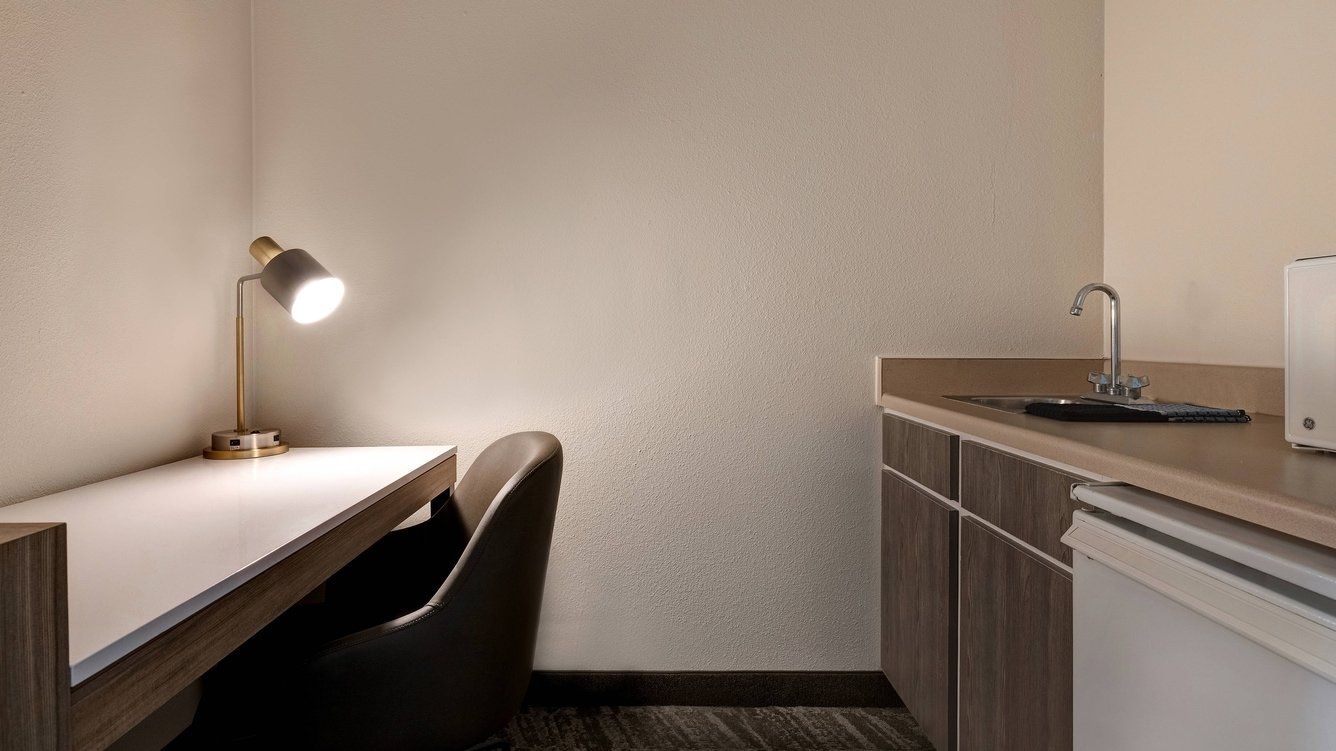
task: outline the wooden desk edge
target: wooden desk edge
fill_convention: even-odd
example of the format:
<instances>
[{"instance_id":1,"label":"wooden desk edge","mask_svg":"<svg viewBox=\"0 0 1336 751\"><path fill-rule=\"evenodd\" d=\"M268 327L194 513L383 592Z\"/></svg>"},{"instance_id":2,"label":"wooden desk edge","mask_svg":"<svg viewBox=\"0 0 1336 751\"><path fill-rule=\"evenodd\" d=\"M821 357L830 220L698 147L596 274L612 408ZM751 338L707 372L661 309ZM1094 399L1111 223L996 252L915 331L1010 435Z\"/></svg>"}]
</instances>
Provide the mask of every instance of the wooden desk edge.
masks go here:
<instances>
[{"instance_id":1,"label":"wooden desk edge","mask_svg":"<svg viewBox=\"0 0 1336 751\"><path fill-rule=\"evenodd\" d=\"M54 644L40 647L43 669L60 676L56 690L47 689L52 678L14 694L9 683L30 680L1 661L0 690L0 748L102 750L128 731L422 506L455 485L457 460L453 453L389 494L70 690L65 581L64 525L0 525L0 593L16 592L11 577L41 588L42 602L59 601L38 612L19 611L19 616L38 623ZM25 566L8 557L15 543L23 548L60 549L53 573L29 564ZM5 655L26 655L39 645L18 643L24 632L5 621L0 622L0 647ZM41 717L42 726L11 725L11 714ZM4 529L19 526L39 528L8 540ZM52 648L59 650L59 671L47 666ZM17 745L10 745L6 733L24 732Z\"/></svg>"}]
</instances>

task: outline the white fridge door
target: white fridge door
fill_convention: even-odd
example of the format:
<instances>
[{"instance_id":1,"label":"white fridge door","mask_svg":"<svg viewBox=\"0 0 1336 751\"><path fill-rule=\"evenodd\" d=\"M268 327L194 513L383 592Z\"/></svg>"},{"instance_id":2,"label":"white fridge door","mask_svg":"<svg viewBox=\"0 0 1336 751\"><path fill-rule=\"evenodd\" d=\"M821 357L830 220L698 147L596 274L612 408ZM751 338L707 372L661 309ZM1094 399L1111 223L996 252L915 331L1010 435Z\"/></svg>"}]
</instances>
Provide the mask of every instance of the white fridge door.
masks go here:
<instances>
[{"instance_id":1,"label":"white fridge door","mask_svg":"<svg viewBox=\"0 0 1336 751\"><path fill-rule=\"evenodd\" d=\"M1074 550L1074 738L1077 751L1306 751L1336 748L1336 602L1144 526L1104 513L1079 512L1065 539Z\"/></svg>"}]
</instances>

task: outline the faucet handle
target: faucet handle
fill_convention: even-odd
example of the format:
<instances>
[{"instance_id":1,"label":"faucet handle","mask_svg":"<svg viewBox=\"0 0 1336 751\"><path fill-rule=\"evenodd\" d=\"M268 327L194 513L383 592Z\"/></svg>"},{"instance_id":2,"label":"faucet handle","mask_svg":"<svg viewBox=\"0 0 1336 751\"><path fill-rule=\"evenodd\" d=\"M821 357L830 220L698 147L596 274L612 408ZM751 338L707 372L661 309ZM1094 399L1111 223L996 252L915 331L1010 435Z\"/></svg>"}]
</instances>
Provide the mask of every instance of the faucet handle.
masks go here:
<instances>
[{"instance_id":1,"label":"faucet handle","mask_svg":"<svg viewBox=\"0 0 1336 751\"><path fill-rule=\"evenodd\" d=\"M1140 390L1150 385L1150 380L1148 376L1140 376L1128 375L1125 384L1127 388Z\"/></svg>"},{"instance_id":2,"label":"faucet handle","mask_svg":"<svg viewBox=\"0 0 1336 751\"><path fill-rule=\"evenodd\" d=\"M1101 372L1091 372L1088 376L1087 381L1092 384L1096 393L1108 393L1112 384L1109 374Z\"/></svg>"},{"instance_id":3,"label":"faucet handle","mask_svg":"<svg viewBox=\"0 0 1336 751\"><path fill-rule=\"evenodd\" d=\"M1128 375L1125 380L1125 387L1129 396L1134 399L1140 399L1141 395L1142 389L1150 385L1150 379L1146 376L1140 376Z\"/></svg>"}]
</instances>

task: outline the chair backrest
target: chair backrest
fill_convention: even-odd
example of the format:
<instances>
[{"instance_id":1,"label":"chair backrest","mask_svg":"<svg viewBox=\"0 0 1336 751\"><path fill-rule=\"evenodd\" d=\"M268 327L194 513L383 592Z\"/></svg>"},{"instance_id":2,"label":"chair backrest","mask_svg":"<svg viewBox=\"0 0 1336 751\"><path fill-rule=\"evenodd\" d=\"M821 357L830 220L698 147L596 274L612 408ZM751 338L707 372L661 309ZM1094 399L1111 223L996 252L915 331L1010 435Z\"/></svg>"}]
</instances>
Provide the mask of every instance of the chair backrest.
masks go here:
<instances>
[{"instance_id":1,"label":"chair backrest","mask_svg":"<svg viewBox=\"0 0 1336 751\"><path fill-rule=\"evenodd\" d=\"M549 479L554 483L550 489L552 505L556 502L562 462L561 446L555 437L546 432L523 432L507 436L492 443L475 459L465 476L458 482L451 504L470 539L474 535L487 512L501 497L503 491L513 491L519 483L547 463L555 463L555 475Z\"/></svg>"},{"instance_id":2,"label":"chair backrest","mask_svg":"<svg viewBox=\"0 0 1336 751\"><path fill-rule=\"evenodd\" d=\"M512 434L493 442L475 459L447 506L437 513L453 515L460 531L468 540L453 569L430 602L431 606L442 607L464 595L475 595L489 603L516 602L512 596L521 594L520 586L541 596L560 486L563 458L560 442L551 434L537 431ZM533 606L536 623L538 601Z\"/></svg>"},{"instance_id":3,"label":"chair backrest","mask_svg":"<svg viewBox=\"0 0 1336 751\"><path fill-rule=\"evenodd\" d=\"M455 566L429 603L450 626L448 639L467 639L467 659L479 672L508 678L494 683L495 700L513 712L528 686L563 464L562 446L553 435L543 432L524 432L507 436L493 443L474 460L449 504L464 529L472 533ZM467 676L468 666L459 666Z\"/></svg>"}]
</instances>

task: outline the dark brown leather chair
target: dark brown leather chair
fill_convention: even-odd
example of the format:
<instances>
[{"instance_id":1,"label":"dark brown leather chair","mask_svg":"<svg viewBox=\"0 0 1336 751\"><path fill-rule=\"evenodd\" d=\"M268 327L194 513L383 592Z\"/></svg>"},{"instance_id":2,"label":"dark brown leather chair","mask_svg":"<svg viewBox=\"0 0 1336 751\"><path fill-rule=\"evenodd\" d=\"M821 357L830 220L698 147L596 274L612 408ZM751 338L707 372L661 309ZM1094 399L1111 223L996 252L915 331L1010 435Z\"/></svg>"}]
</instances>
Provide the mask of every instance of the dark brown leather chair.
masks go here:
<instances>
[{"instance_id":1,"label":"dark brown leather chair","mask_svg":"<svg viewBox=\"0 0 1336 751\"><path fill-rule=\"evenodd\" d=\"M562 470L562 448L554 436L539 431L508 435L489 446L475 460L453 495L439 503L428 521L389 534L327 583L326 603L290 617L226 662L205 685L205 699L194 735L206 737L218 718L236 714L238 698L246 701L245 713L266 715L246 741L232 746L322 749L466 749L485 740L501 728L519 708L531 675L537 627ZM228 696L209 702L212 688ZM317 634L317 647L298 646Z\"/></svg>"}]
</instances>

